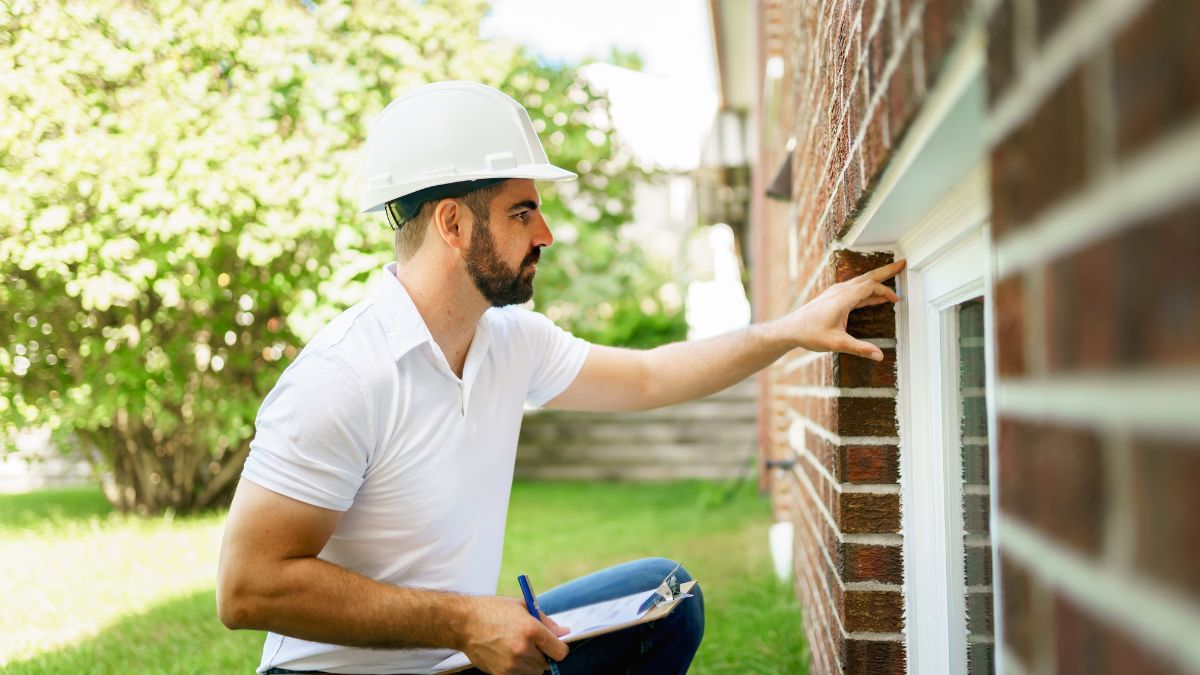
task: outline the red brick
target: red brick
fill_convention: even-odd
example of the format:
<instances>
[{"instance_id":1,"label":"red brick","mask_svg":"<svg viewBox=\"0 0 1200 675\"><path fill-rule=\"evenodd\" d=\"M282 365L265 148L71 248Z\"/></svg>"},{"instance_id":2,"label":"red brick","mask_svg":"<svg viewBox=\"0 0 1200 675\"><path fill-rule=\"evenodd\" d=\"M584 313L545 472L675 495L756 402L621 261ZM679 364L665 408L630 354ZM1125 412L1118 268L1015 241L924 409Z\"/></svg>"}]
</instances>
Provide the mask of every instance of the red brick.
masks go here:
<instances>
[{"instance_id":1,"label":"red brick","mask_svg":"<svg viewBox=\"0 0 1200 675\"><path fill-rule=\"evenodd\" d=\"M1081 251L1062 258L1049 268L1046 323L1050 329L1048 341L1048 367L1053 371L1104 370L1135 367L1194 364L1200 360L1200 266L1192 262L1200 259L1200 204L1193 204L1126 230L1122 235L1096 243Z\"/></svg>"},{"instance_id":2,"label":"red brick","mask_svg":"<svg viewBox=\"0 0 1200 675\"><path fill-rule=\"evenodd\" d=\"M997 372L1003 377L1019 376L1026 372L1025 340L1025 320L1024 281L1022 276L1012 276L997 282L994 289L996 333Z\"/></svg>"},{"instance_id":3,"label":"red brick","mask_svg":"<svg viewBox=\"0 0 1200 675\"><path fill-rule=\"evenodd\" d=\"M898 458L899 452L897 447L879 445L865 446L851 445L838 448L837 456L836 477L842 482L865 484L886 484L899 482Z\"/></svg>"},{"instance_id":4,"label":"red brick","mask_svg":"<svg viewBox=\"0 0 1200 675\"><path fill-rule=\"evenodd\" d=\"M888 84L887 99L889 124L891 135L891 145L895 146L900 143L918 109L919 101L916 86L916 75L914 63L914 56L920 44L914 39L905 48Z\"/></svg>"},{"instance_id":5,"label":"red brick","mask_svg":"<svg viewBox=\"0 0 1200 675\"><path fill-rule=\"evenodd\" d=\"M1168 675L1183 673L1129 634L1107 622L1099 619L1059 593L1055 600L1055 635L1056 673L1063 675Z\"/></svg>"},{"instance_id":6,"label":"red brick","mask_svg":"<svg viewBox=\"0 0 1200 675\"><path fill-rule=\"evenodd\" d=\"M1098 555L1101 549L1107 500L1104 477L1105 471L1099 440L1094 431L1002 418L999 439L999 471L1000 507L1006 513L1016 516L1054 538L1084 553Z\"/></svg>"},{"instance_id":7,"label":"red brick","mask_svg":"<svg viewBox=\"0 0 1200 675\"><path fill-rule=\"evenodd\" d=\"M903 556L899 546L883 546L841 543L840 549L841 571L845 582L874 581L882 583L903 584Z\"/></svg>"},{"instance_id":8,"label":"red brick","mask_svg":"<svg viewBox=\"0 0 1200 675\"><path fill-rule=\"evenodd\" d=\"M1134 478L1135 492L1134 515L1136 531L1136 558L1139 568L1162 582L1173 585L1200 599L1200 488L1200 439L1178 440L1143 438L1134 442Z\"/></svg>"},{"instance_id":9,"label":"red brick","mask_svg":"<svg viewBox=\"0 0 1200 675\"><path fill-rule=\"evenodd\" d=\"M1044 669L1037 666L1046 662L1049 642L1044 636L1051 635L1053 618L1047 610L1051 601L1048 590L1021 564L1002 554L1000 560L1001 585L1004 592L1001 599L1005 644L1011 653L1020 660L1026 672L1040 672Z\"/></svg>"},{"instance_id":10,"label":"red brick","mask_svg":"<svg viewBox=\"0 0 1200 675\"><path fill-rule=\"evenodd\" d=\"M846 591L844 595L843 603L845 609L843 617L846 632L878 632L887 633L903 631L903 599L900 592L890 591Z\"/></svg>"},{"instance_id":11,"label":"red brick","mask_svg":"<svg viewBox=\"0 0 1200 675\"><path fill-rule=\"evenodd\" d=\"M837 521L843 533L869 534L874 533L897 533L900 528L900 511L898 494L840 493Z\"/></svg>"},{"instance_id":12,"label":"red brick","mask_svg":"<svg viewBox=\"0 0 1200 675\"><path fill-rule=\"evenodd\" d=\"M835 273L836 282L848 281L877 268L888 264L894 261L894 256L890 253L864 253L842 249L834 252L831 258Z\"/></svg>"},{"instance_id":13,"label":"red brick","mask_svg":"<svg viewBox=\"0 0 1200 675\"><path fill-rule=\"evenodd\" d=\"M870 90L875 93L887 84L883 78L887 63L892 53L894 36L892 30L892 23L890 16L885 15L880 23L879 27L867 46L870 78ZM890 11L885 0L881 0L882 11L886 13Z\"/></svg>"},{"instance_id":14,"label":"red brick","mask_svg":"<svg viewBox=\"0 0 1200 675\"><path fill-rule=\"evenodd\" d=\"M1070 196L1086 183L1088 177L1088 125L1086 79L1078 69L1044 99L1033 115L996 146L992 154L992 196L994 236L1001 241L1016 228L1028 224L1049 207Z\"/></svg>"},{"instance_id":15,"label":"red brick","mask_svg":"<svg viewBox=\"0 0 1200 675\"><path fill-rule=\"evenodd\" d=\"M927 0L922 23L923 27L924 64L925 64L927 89L932 87L941 68L943 56L949 48L951 16L950 0Z\"/></svg>"},{"instance_id":16,"label":"red brick","mask_svg":"<svg viewBox=\"0 0 1200 675\"><path fill-rule=\"evenodd\" d=\"M905 671L906 656L904 643L896 641L856 640L846 640L844 647L844 658L845 666L843 672L847 675L903 675Z\"/></svg>"},{"instance_id":17,"label":"red brick","mask_svg":"<svg viewBox=\"0 0 1200 675\"><path fill-rule=\"evenodd\" d=\"M1140 17L1129 24L1118 37L1114 51L1115 88L1118 120L1118 150L1123 157L1132 155L1154 141L1194 120L1200 109L1200 41L1195 32L1200 23L1200 4L1192 0L1162 0L1150 4Z\"/></svg>"},{"instance_id":18,"label":"red brick","mask_svg":"<svg viewBox=\"0 0 1200 675\"><path fill-rule=\"evenodd\" d=\"M898 432L896 416L896 401L891 398L859 397L841 397L836 400L836 433L842 436L882 436L889 437L896 436Z\"/></svg>"},{"instance_id":19,"label":"red brick","mask_svg":"<svg viewBox=\"0 0 1200 675\"><path fill-rule=\"evenodd\" d=\"M842 353L836 354L833 361L832 382L838 387L863 387L888 388L896 386L896 354L894 349L882 349L884 360L877 362L868 359Z\"/></svg>"},{"instance_id":20,"label":"red brick","mask_svg":"<svg viewBox=\"0 0 1200 675\"><path fill-rule=\"evenodd\" d=\"M1015 28L1014 13L1015 0L1001 0L993 13L988 26L987 73L989 107L994 105L1009 88L1014 80L1015 70Z\"/></svg>"}]
</instances>

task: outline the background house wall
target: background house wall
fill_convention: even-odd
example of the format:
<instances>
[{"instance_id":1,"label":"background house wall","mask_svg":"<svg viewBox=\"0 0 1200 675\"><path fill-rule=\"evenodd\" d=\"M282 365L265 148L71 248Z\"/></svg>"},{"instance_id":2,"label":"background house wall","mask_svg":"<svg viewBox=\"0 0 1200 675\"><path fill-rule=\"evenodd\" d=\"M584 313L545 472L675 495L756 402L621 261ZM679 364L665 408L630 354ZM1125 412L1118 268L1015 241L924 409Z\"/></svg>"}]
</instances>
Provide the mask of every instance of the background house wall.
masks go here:
<instances>
[{"instance_id":1,"label":"background house wall","mask_svg":"<svg viewBox=\"0 0 1200 675\"><path fill-rule=\"evenodd\" d=\"M992 517L1001 563L999 571L1005 671L1117 673L1200 672L1200 425L1200 5L1190 0L979 1L957 0L830 1L760 0L757 6L760 53L752 230L757 262L753 295L758 319L780 316L838 282L891 259L888 254L852 252L839 245L938 79L947 55L973 24L987 32L988 112L984 132L991 155L997 375L999 513ZM805 607L813 673L894 673L906 670L897 442L894 312L884 306L852 313L849 331L881 345L887 358L879 365L849 356L793 353L762 376L763 453L780 467L765 473L778 514L796 525L796 585ZM772 202L759 196L787 167L790 196Z\"/></svg>"}]
</instances>

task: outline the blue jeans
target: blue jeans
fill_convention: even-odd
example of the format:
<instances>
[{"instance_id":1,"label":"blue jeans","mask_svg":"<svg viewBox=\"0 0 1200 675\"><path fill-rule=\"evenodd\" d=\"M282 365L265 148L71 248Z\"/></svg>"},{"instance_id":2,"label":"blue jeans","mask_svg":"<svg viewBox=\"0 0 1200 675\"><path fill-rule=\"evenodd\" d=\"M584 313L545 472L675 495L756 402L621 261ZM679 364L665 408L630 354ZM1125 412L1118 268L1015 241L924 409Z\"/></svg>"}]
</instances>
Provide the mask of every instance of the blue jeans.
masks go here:
<instances>
[{"instance_id":1,"label":"blue jeans","mask_svg":"<svg viewBox=\"0 0 1200 675\"><path fill-rule=\"evenodd\" d=\"M665 618L570 644L569 656L558 665L561 675L673 675L686 673L703 636L704 624L703 597L698 583L691 592L694 597L685 599ZM538 604L544 613L551 614L656 588L678 563L664 558L647 558L622 564L573 580L539 595ZM681 567L676 574L681 584L693 578ZM267 673L291 673L298 672L275 667ZM471 669L464 672L474 675L482 671Z\"/></svg>"},{"instance_id":2,"label":"blue jeans","mask_svg":"<svg viewBox=\"0 0 1200 675\"><path fill-rule=\"evenodd\" d=\"M703 636L704 624L703 597L698 583L691 591L694 597L683 600L670 615L659 620L570 644L569 656L559 664L560 675L672 675L686 673ZM551 614L656 588L677 565L675 561L663 558L646 558L615 566L566 583L538 596L538 604L544 613ZM693 578L681 567L676 574L681 584ZM473 669L467 673L480 673Z\"/></svg>"}]
</instances>

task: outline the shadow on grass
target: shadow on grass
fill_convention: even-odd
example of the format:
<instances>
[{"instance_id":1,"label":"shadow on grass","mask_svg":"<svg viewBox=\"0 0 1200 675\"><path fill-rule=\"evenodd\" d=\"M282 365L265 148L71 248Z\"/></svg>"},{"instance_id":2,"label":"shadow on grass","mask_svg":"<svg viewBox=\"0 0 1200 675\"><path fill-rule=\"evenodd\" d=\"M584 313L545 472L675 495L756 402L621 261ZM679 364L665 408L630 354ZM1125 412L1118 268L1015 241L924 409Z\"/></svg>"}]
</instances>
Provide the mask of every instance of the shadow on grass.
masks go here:
<instances>
[{"instance_id":1,"label":"shadow on grass","mask_svg":"<svg viewBox=\"0 0 1200 675\"><path fill-rule=\"evenodd\" d=\"M145 613L125 617L113 623L92 639L54 651L46 652L27 660L8 664L4 668L4 673L37 674L75 673L97 675L133 673L191 674L196 673L252 673L259 663L264 634L257 631L229 631L218 621L216 614L214 589L207 589L160 604Z\"/></svg>"},{"instance_id":2,"label":"shadow on grass","mask_svg":"<svg viewBox=\"0 0 1200 675\"><path fill-rule=\"evenodd\" d=\"M97 486L82 486L78 487L42 489L28 493L0 495L0 529L18 530L49 524L59 524L75 521L85 521L94 517L103 517L114 512L111 506Z\"/></svg>"}]
</instances>

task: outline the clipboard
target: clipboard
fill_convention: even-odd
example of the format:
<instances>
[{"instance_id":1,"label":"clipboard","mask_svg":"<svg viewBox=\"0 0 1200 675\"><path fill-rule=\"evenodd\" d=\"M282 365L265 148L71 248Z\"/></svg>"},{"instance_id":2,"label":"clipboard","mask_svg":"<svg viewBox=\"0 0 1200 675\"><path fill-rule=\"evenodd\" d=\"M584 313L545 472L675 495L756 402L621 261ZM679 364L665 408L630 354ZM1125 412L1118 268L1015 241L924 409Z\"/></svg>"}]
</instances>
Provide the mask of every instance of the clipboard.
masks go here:
<instances>
[{"instance_id":1,"label":"clipboard","mask_svg":"<svg viewBox=\"0 0 1200 675\"><path fill-rule=\"evenodd\" d=\"M661 619L669 615L685 599L693 596L689 593L698 581L693 580L680 584L674 579L674 571L655 589L548 615L555 621L573 628L572 632L561 638L567 645ZM462 652L457 652L434 666L431 672L440 675L460 672L474 667ZM586 625L577 627L571 625L572 619L593 618ZM605 616L613 620L603 620Z\"/></svg>"}]
</instances>

